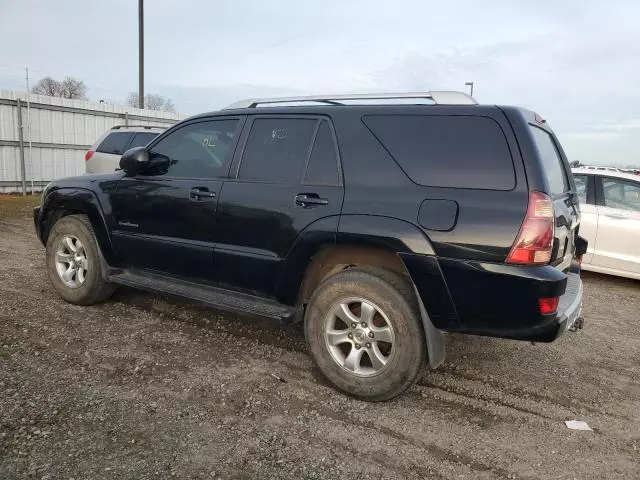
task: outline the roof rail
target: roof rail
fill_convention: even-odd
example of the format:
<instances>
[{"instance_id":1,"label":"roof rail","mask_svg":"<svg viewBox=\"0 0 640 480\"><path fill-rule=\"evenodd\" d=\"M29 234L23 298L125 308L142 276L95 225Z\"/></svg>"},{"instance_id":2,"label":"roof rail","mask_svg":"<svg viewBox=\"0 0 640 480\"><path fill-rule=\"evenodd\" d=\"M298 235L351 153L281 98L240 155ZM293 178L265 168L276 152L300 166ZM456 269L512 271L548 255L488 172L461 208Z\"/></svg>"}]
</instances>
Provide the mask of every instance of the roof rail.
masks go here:
<instances>
[{"instance_id":1,"label":"roof rail","mask_svg":"<svg viewBox=\"0 0 640 480\"><path fill-rule=\"evenodd\" d=\"M164 126L144 125L116 125L110 128L113 130L116 130L122 128L129 128L131 127L148 129L157 128L165 129L169 128Z\"/></svg>"},{"instance_id":2,"label":"roof rail","mask_svg":"<svg viewBox=\"0 0 640 480\"><path fill-rule=\"evenodd\" d=\"M429 92L391 93L350 94L328 95L316 95L292 97L266 98L259 98L242 100L234 103L223 109L257 108L259 105L285 103L306 102L311 102L324 103L332 105L344 105L343 101L362 100L413 99L428 99L439 105L474 105L478 103L471 97L465 93L454 91L433 91Z\"/></svg>"}]
</instances>

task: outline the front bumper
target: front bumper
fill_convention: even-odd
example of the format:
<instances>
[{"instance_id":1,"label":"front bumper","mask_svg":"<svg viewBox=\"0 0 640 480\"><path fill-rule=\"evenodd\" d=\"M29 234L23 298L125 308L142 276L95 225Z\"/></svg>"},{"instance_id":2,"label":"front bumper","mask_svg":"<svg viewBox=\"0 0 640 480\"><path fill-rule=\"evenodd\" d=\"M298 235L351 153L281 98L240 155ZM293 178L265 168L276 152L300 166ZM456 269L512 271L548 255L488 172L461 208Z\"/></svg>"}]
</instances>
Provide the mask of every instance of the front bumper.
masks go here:
<instances>
[{"instance_id":1,"label":"front bumper","mask_svg":"<svg viewBox=\"0 0 640 480\"><path fill-rule=\"evenodd\" d=\"M42 233L40 217L41 208L42 207L38 206L33 209L33 215L34 225L37 237L42 243Z\"/></svg>"}]
</instances>

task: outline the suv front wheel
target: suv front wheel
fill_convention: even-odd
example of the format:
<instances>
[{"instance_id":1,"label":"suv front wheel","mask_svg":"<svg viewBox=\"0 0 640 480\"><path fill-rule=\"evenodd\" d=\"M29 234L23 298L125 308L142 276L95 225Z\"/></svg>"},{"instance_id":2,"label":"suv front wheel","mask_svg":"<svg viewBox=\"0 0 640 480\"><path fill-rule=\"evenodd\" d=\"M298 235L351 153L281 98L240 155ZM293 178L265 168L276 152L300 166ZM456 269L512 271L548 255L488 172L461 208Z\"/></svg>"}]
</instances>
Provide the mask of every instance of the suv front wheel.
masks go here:
<instances>
[{"instance_id":1,"label":"suv front wheel","mask_svg":"<svg viewBox=\"0 0 640 480\"><path fill-rule=\"evenodd\" d=\"M115 286L105 281L103 277L104 262L101 261L101 254L90 221L86 215L70 215L62 218L55 223L47 239L46 254L47 271L51 282L58 294L68 302L81 305L91 305L105 300L113 293Z\"/></svg>"},{"instance_id":2,"label":"suv front wheel","mask_svg":"<svg viewBox=\"0 0 640 480\"><path fill-rule=\"evenodd\" d=\"M416 382L426 362L426 344L414 293L409 282L395 273L372 267L353 267L330 277L319 286L308 305L305 317L305 333L311 353L321 371L330 382L343 392L363 400L374 401L384 401L399 395Z\"/></svg>"}]
</instances>

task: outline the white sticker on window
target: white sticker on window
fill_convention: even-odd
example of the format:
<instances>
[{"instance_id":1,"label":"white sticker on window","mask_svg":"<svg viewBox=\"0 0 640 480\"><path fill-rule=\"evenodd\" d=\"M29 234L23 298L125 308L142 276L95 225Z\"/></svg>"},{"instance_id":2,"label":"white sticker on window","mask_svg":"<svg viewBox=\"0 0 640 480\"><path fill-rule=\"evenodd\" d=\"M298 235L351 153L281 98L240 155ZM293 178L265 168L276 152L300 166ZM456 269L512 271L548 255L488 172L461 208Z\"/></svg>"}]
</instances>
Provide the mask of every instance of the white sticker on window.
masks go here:
<instances>
[{"instance_id":1,"label":"white sticker on window","mask_svg":"<svg viewBox=\"0 0 640 480\"><path fill-rule=\"evenodd\" d=\"M278 129L273 129L272 132L272 139L285 139L288 137L287 130L282 128Z\"/></svg>"}]
</instances>

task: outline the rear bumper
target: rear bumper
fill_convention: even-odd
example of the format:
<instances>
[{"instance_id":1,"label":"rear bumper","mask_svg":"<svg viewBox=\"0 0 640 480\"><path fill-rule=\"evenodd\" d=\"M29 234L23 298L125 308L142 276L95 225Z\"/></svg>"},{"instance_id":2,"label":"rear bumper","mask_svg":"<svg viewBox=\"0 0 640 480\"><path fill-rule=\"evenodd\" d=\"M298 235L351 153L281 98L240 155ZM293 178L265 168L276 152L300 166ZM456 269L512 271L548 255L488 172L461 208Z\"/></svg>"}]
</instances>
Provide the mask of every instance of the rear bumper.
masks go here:
<instances>
[{"instance_id":1,"label":"rear bumper","mask_svg":"<svg viewBox=\"0 0 640 480\"><path fill-rule=\"evenodd\" d=\"M569 273L565 292L561 298L556 316L556 320L558 324L558 331L556 337L564 333L575 323L577 319L581 317L582 309L583 285L579 273Z\"/></svg>"},{"instance_id":2,"label":"rear bumper","mask_svg":"<svg viewBox=\"0 0 640 480\"><path fill-rule=\"evenodd\" d=\"M447 331L504 338L544 342L552 341L565 332L580 315L582 303L582 283L578 272L565 273L551 266L523 266L412 255L400 254L404 261L432 321L437 328ZM544 315L539 312L539 298L561 297L556 314ZM434 292L438 298L438 302L434 301Z\"/></svg>"}]
</instances>

